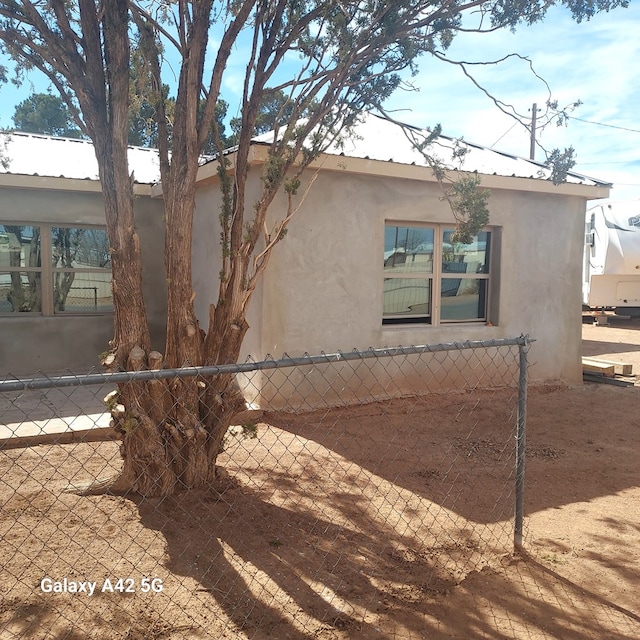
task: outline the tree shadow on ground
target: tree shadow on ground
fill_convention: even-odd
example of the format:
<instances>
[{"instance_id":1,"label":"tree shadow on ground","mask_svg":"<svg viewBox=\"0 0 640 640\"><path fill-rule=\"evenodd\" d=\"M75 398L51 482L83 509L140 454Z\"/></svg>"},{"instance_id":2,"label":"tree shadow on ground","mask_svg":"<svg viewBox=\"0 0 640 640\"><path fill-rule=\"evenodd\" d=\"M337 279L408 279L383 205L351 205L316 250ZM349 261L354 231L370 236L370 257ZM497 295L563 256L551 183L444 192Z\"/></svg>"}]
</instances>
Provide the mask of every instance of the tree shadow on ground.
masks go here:
<instances>
[{"instance_id":1,"label":"tree shadow on ground","mask_svg":"<svg viewBox=\"0 0 640 640\"><path fill-rule=\"evenodd\" d=\"M322 517L321 508L316 512L293 511L267 502L254 490L230 479L221 492L190 492L172 498L140 501L138 505L142 523L146 526L161 531L167 542L167 566L173 573L193 578L218 604L231 623L231 629L252 638L282 638L301 639L332 632L344 638L387 638L382 630L370 622L386 604L385 583L409 569L393 565L402 564L402 559L394 557L388 531L371 530L363 523L354 523L349 527L336 524ZM416 580L434 584L440 589L451 588L454 584L436 575L427 561L421 561L412 579L407 574L407 585ZM403 626L417 634L425 630L419 609L412 604L403 614ZM403 537L396 535L395 544L399 544Z\"/></svg>"},{"instance_id":2,"label":"tree shadow on ground","mask_svg":"<svg viewBox=\"0 0 640 640\"><path fill-rule=\"evenodd\" d=\"M538 637L578 640L607 637L616 640L636 639L638 616L574 584L533 559L503 556L501 563L468 572L460 582L437 561L430 549L414 536L380 524L364 514L340 525L323 516L325 505L317 504L314 510L284 508L269 502L270 494L231 479L222 492L190 492L168 499L137 502L143 525L161 531L166 540L167 568L175 574L191 578L216 602L230 622L229 631L250 639L289 638L296 640L306 638L373 639L378 638L464 638L468 640ZM345 506L357 496L326 496L326 502L345 501Z\"/></svg>"},{"instance_id":3,"label":"tree shadow on ground","mask_svg":"<svg viewBox=\"0 0 640 640\"><path fill-rule=\"evenodd\" d=\"M500 570L489 569L471 574L452 594L444 604L447 608L466 612L462 620L454 620L451 637L462 638L551 638L559 640L635 640L640 632L640 616L569 580L527 554L510 558ZM493 625L480 627L476 618L478 609L491 611Z\"/></svg>"},{"instance_id":4,"label":"tree shadow on ground","mask_svg":"<svg viewBox=\"0 0 640 640\"><path fill-rule=\"evenodd\" d=\"M264 415L264 422L284 430L298 440L315 442L344 460L341 466L346 469L352 463L356 471L362 469L474 522L494 523L510 519L513 511L513 491L515 484L515 398L512 390L488 392L484 398L475 393L457 393L388 400L361 405L329 408L306 413L269 412Z\"/></svg>"},{"instance_id":5,"label":"tree shadow on ground","mask_svg":"<svg viewBox=\"0 0 640 640\"><path fill-rule=\"evenodd\" d=\"M301 439L312 441L362 468L458 514L467 520L487 524L512 519L515 496L515 454L516 398L513 391L489 391L467 394L452 394L434 408L429 396L379 402L353 407L338 407L304 413L269 412L263 417L266 423L282 429ZM629 429L638 399L637 390L599 386L580 394L561 386L531 388L528 397L525 507L527 514L571 503L586 501L636 486L639 481L637 458L640 433Z\"/></svg>"},{"instance_id":6,"label":"tree shadow on ground","mask_svg":"<svg viewBox=\"0 0 640 640\"><path fill-rule=\"evenodd\" d=\"M12 531L0 589L12 584L14 592L0 603L0 622L19 638L96 637L122 640L217 638L360 640L372 638L497 639L531 638L635 640L640 634L637 614L583 588L540 563L481 548L480 536L466 530L462 519L452 523L440 506L387 482L372 488L373 476L352 463L348 473L330 484L326 478L335 472L335 454L305 441L297 467L279 451L271 433L245 443L255 457L243 460L238 451L225 453L232 479L207 492L183 492L166 499L106 496L83 497L62 492L70 478L50 475L38 455L18 457L21 467L35 475L42 473L39 488L19 482L2 490L14 496L14 510L3 508ZM162 594L104 594L90 599L69 594L38 594L37 583L44 574L59 578L76 575L91 579L123 577L129 571L134 577L161 575L166 587ZM624 568L625 549L602 557L594 550L593 562L609 562L617 578L631 580ZM9 555L11 548L32 560L35 569L26 574ZM614 536L637 524L616 519L605 522ZM75 451L85 469L97 454L93 447ZM118 454L111 443L102 450L105 461ZM257 456L258 450L274 455L272 459Z\"/></svg>"}]
</instances>

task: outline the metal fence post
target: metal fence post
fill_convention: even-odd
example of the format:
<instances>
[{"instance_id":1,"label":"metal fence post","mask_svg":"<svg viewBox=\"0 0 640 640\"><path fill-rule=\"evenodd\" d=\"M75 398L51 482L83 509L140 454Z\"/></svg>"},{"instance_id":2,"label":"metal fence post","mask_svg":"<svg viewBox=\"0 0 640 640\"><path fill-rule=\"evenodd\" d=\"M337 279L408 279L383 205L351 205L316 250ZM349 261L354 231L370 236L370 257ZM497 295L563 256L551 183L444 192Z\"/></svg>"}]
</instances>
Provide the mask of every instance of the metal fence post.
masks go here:
<instances>
[{"instance_id":1,"label":"metal fence post","mask_svg":"<svg viewBox=\"0 0 640 640\"><path fill-rule=\"evenodd\" d=\"M527 389L528 367L527 352L530 341L526 338L519 346L519 371L516 446L516 471L514 545L516 551L521 550L523 546L524 495L525 475L526 431Z\"/></svg>"}]
</instances>

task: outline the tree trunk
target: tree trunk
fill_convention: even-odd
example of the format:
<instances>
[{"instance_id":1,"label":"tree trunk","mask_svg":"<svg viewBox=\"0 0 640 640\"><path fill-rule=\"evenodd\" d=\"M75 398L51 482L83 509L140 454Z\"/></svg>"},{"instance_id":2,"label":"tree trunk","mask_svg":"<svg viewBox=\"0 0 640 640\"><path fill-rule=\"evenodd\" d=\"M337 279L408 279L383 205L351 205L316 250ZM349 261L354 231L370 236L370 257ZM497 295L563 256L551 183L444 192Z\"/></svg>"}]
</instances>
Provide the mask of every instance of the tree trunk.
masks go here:
<instances>
[{"instance_id":1,"label":"tree trunk","mask_svg":"<svg viewBox=\"0 0 640 640\"><path fill-rule=\"evenodd\" d=\"M181 489L207 488L216 480L216 460L222 449L225 435L235 415L247 407L233 375L220 376L132 382L120 385L117 394L106 398L112 417L112 424L122 436L121 452L123 459L123 471L111 490L136 492L145 496L167 495ZM134 348L130 354L127 364L127 370L161 369L164 365L162 355L157 352L145 353L141 348Z\"/></svg>"},{"instance_id":2,"label":"tree trunk","mask_svg":"<svg viewBox=\"0 0 640 640\"><path fill-rule=\"evenodd\" d=\"M113 424L122 435L123 472L118 485L146 496L166 495L181 489L208 488L217 478L216 460L222 449L225 435L235 415L247 407L233 375L225 375L121 384L118 401L112 407ZM234 305L222 306L217 320L208 329L217 336L216 344L225 346L205 355L205 333L201 330L195 315L191 257L193 212L195 208L194 187L197 170L197 157L181 157L180 151L176 150L164 192L166 222L165 259L168 295L166 356L136 346L130 350L126 369L131 370L173 368L237 362L246 326L244 320L239 321L243 331L228 318Z\"/></svg>"},{"instance_id":3,"label":"tree trunk","mask_svg":"<svg viewBox=\"0 0 640 640\"><path fill-rule=\"evenodd\" d=\"M56 273L54 279L54 311L57 312L65 310L66 301L75 279L75 273L71 271L61 273Z\"/></svg>"},{"instance_id":4,"label":"tree trunk","mask_svg":"<svg viewBox=\"0 0 640 640\"><path fill-rule=\"evenodd\" d=\"M112 409L113 422L123 438L121 450L124 462L121 485L146 496L165 495L181 489L208 488L217 478L216 460L222 449L225 435L235 415L247 408L234 375L228 375L135 382L121 385L119 402ZM127 370L174 368L207 364L237 363L243 338L248 327L234 300L242 296L232 296L212 314L208 337L200 328L194 312L194 296L191 286L191 224L194 201L188 198L187 181L183 178L179 182L187 191L183 195L176 184L173 198L165 206L168 224L165 255L168 285L167 357L155 352L148 353L137 347L131 350L127 363Z\"/></svg>"},{"instance_id":5,"label":"tree trunk","mask_svg":"<svg viewBox=\"0 0 640 640\"><path fill-rule=\"evenodd\" d=\"M220 314L220 322L213 329L219 347L205 358L205 336L195 317L191 257L192 228L201 134L208 130L210 124L199 122L198 109L213 0L192 3L193 18L189 23L187 55L182 62L172 131L171 160L166 146L161 151L162 184L165 212L165 261L167 284L167 339L164 357L151 349L142 290L142 266L139 243L134 224L132 184L127 167L127 114L129 67L128 4L125 0L115 0L104 5L102 24L104 32L104 65L109 92L104 92L105 82L88 80L78 96L95 144L104 197L112 264L115 326L109 361L114 367L132 370L171 368L237 361L246 326L243 317L233 322L228 310ZM181 488L207 487L216 478L216 461L233 416L246 407L233 375L205 378L180 378L121 384L115 396L108 399L114 425L122 436L123 472L111 489L134 491L147 496L169 494ZM99 51L97 13L92 1L81 0L80 7L88 40L87 55L98 65ZM251 11L252 3L244 3L237 15L236 35ZM230 41L224 49L227 57L232 45Z\"/></svg>"}]
</instances>

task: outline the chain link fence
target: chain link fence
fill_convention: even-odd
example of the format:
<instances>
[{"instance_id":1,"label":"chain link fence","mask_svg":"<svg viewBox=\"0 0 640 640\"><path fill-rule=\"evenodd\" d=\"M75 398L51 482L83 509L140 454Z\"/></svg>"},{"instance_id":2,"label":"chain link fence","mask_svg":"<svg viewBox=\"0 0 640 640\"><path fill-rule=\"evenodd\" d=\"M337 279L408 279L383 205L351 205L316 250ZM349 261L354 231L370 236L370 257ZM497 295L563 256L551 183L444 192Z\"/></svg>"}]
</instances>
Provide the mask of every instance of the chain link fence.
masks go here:
<instances>
[{"instance_id":1,"label":"chain link fence","mask_svg":"<svg viewBox=\"0 0 640 640\"><path fill-rule=\"evenodd\" d=\"M489 569L499 569L523 543L523 506L528 337L503 340L376 350L265 360L221 367L8 379L0 383L0 477L2 561L0 572L0 638L410 638L451 637L446 617L466 614L447 611L445 600L455 587ZM121 467L120 448L102 399L120 383L131 380L227 374L234 372L249 404L241 423L229 428L218 463L225 471L208 490L178 492L168 497L144 498L136 494L111 495L94 484L117 475ZM472 632L467 637L526 637L497 633L505 623L488 610L476 622L488 635Z\"/></svg>"}]
</instances>

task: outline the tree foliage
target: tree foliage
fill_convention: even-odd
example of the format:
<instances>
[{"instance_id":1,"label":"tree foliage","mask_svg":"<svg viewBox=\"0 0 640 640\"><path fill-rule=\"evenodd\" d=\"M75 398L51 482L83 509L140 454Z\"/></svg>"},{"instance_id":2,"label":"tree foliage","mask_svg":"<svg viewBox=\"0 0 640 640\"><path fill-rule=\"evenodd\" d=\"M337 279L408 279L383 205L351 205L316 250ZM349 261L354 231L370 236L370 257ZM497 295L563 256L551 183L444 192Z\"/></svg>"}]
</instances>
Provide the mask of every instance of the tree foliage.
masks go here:
<instances>
[{"instance_id":1,"label":"tree foliage","mask_svg":"<svg viewBox=\"0 0 640 640\"><path fill-rule=\"evenodd\" d=\"M30 96L16 106L12 119L16 130L33 133L74 138L79 138L83 135L76 125L67 106L58 96L46 93L37 93Z\"/></svg>"},{"instance_id":2,"label":"tree foliage","mask_svg":"<svg viewBox=\"0 0 640 640\"><path fill-rule=\"evenodd\" d=\"M272 253L297 210L302 173L327 146L345 135L362 110L379 108L408 75L417 73L419 56L430 55L443 59L456 33L471 28L483 32L537 22L552 5L565 5L579 22L597 12L628 4L622 0L393 0L69 0L9 0L0 4L0 44L18 62L20 73L38 69L48 77L83 133L94 141L101 178L112 261L115 318L110 360L115 366L138 368L236 362L247 328L247 306ZM166 389L172 403L158 408L153 402L154 386L122 385L114 421L123 434L123 483L142 494L166 494L180 487L203 487L215 477L215 464L229 422L243 402L230 377L220 376L201 385L181 380ZM142 264L133 211L133 196L127 161L132 87L139 79L142 83L139 117L158 144L166 224L167 338L163 355L151 350L142 286ZM223 205L219 214L223 260L210 271L220 273L218 298L211 302L208 324L201 329L195 314L191 266L191 241L199 156L207 149L217 154ZM233 159L223 153L226 141L219 117L223 87L232 53L245 70ZM247 187L252 137L271 98L278 100L265 126L273 124L275 131L263 172L261 194L249 201ZM477 204L466 188L451 196L461 212ZM266 217L278 193L283 193L288 204L280 216ZM164 91L170 74L176 83L175 98ZM131 78L132 58L139 72Z\"/></svg>"},{"instance_id":3,"label":"tree foliage","mask_svg":"<svg viewBox=\"0 0 640 640\"><path fill-rule=\"evenodd\" d=\"M281 90L271 90L267 88L262 96L259 107L259 111L254 128L254 134L258 135L270 132L288 122L292 119L294 110L292 98ZM232 134L229 140L231 145L236 143L239 137L242 126L242 118L239 116L231 119L230 124ZM301 113L303 118L306 113Z\"/></svg>"}]
</instances>

